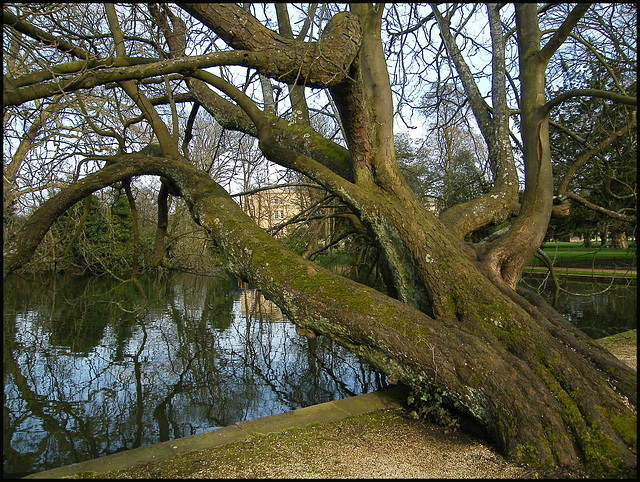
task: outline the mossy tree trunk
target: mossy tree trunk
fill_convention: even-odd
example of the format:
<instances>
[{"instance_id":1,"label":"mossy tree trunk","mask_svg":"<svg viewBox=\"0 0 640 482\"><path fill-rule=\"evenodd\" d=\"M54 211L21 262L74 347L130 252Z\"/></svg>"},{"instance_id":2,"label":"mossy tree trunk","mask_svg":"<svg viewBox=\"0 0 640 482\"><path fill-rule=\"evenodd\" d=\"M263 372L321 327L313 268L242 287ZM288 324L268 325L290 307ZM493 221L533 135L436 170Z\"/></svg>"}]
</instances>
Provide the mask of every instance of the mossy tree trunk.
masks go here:
<instances>
[{"instance_id":1,"label":"mossy tree trunk","mask_svg":"<svg viewBox=\"0 0 640 482\"><path fill-rule=\"evenodd\" d=\"M356 213L383 255L389 296L331 273L285 249L255 224L221 187L179 154L177 144L149 101L125 79L119 85L136 102L152 126L164 153L162 157L120 154L99 171L66 188L43 204L31 217L12 245L5 247L4 276L27 262L55 219L75 203L99 189L132 176L150 174L169 179L188 204L194 220L206 229L228 257L234 274L253 283L300 328L331 337L387 373L391 379L421 390L441 389L445 405L475 418L504 454L516 460L604 475L617 475L636 467L636 373L565 320L537 295L516 292L516 283L524 267L543 241L552 208L552 176L544 92L544 73L548 59L585 10L578 6L554 38L541 50L535 4L515 7L521 72L521 108L526 190L521 206L514 195L513 153L508 151L506 105L494 105L493 115L476 99L477 117L487 120L483 130L501 180L489 195L438 217L419 203L400 174L394 152L392 95L381 40L382 5L353 4L351 13L337 14L316 45L276 35L236 5L185 4L181 6L235 49L246 51L243 62L266 75L294 84L328 88L339 111L348 149L329 142L307 125L288 122L258 108L241 90L208 72L190 69L187 83L195 99L225 127L256 135L263 154L272 161L306 175L340 198ZM154 13L176 60L184 56L184 23L167 9ZM518 211L510 230L489 245L471 246L464 241L465 234ZM493 29L499 24L498 9L489 7ZM494 103L504 98L496 79ZM111 16L113 33L118 46L117 18ZM212 87L224 93L232 102L215 93ZM18 89L9 100L21 97Z\"/></svg>"},{"instance_id":2,"label":"mossy tree trunk","mask_svg":"<svg viewBox=\"0 0 640 482\"><path fill-rule=\"evenodd\" d=\"M412 386L441 387L445 404L473 417L505 454L517 460L576 469L585 467L599 473L613 473L635 465L635 412L629 407L636 404L636 373L567 322L535 294L529 301L504 285L501 290L481 275L481 270L463 254L445 271L458 273L458 283L472 288L463 295L466 312L458 318L432 317L397 300L325 270L287 250L249 219L227 193L204 173L179 160L122 155L119 161L47 201L34 215L20 235L20 250L5 258L5 273L17 268L31 254L55 217L88 193L140 173L161 175L173 180L182 193L195 220L206 229L228 255L234 272L252 283L277 304L296 325L334 339L380 368L393 380Z\"/></svg>"}]
</instances>

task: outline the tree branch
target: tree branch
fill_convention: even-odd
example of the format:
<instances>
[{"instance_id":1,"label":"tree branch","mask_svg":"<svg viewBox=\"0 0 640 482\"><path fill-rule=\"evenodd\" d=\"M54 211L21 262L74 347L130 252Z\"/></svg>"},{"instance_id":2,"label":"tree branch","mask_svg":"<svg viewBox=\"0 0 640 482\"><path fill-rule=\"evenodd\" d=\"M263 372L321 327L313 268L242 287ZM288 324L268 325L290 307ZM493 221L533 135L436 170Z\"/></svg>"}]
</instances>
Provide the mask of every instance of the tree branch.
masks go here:
<instances>
[{"instance_id":1,"label":"tree branch","mask_svg":"<svg viewBox=\"0 0 640 482\"><path fill-rule=\"evenodd\" d=\"M590 7L591 3L578 3L565 19L561 26L557 29L553 36L540 51L540 59L546 64L555 52L564 42L574 27Z\"/></svg>"},{"instance_id":2,"label":"tree branch","mask_svg":"<svg viewBox=\"0 0 640 482\"><path fill-rule=\"evenodd\" d=\"M147 97L142 93L137 85L130 81L119 81L120 86L142 111L153 130L161 147L163 152L173 156L178 155L177 141L172 138L167 127L154 108ZM126 53L124 45L124 40L119 25L114 5L108 3L104 6L110 28L114 39L115 49L118 57L125 57Z\"/></svg>"},{"instance_id":3,"label":"tree branch","mask_svg":"<svg viewBox=\"0 0 640 482\"><path fill-rule=\"evenodd\" d=\"M269 190L285 188L292 187L306 187L318 189L324 189L320 186L315 184L307 183L287 183L283 184L273 185L268 186L260 187L230 195L233 197L246 196L255 194L261 192Z\"/></svg>"},{"instance_id":4,"label":"tree branch","mask_svg":"<svg viewBox=\"0 0 640 482\"><path fill-rule=\"evenodd\" d=\"M125 156L132 161L126 165L113 163L93 174L88 175L80 181L62 189L60 193L48 199L30 216L28 221L19 232L14 243L4 246L3 273L5 277L29 261L40 242L56 219L74 204L97 190L132 176L144 173L155 174L154 169L147 165L147 157L138 155L136 156Z\"/></svg>"},{"instance_id":5,"label":"tree branch","mask_svg":"<svg viewBox=\"0 0 640 482\"><path fill-rule=\"evenodd\" d=\"M265 27L249 13L236 4L181 3L180 7L218 34L230 47L260 54L264 60L263 64L254 66L261 74L289 84L296 84L319 88L339 84L345 77L360 48L362 41L362 30L357 16L347 12L341 12L334 16L326 26L319 42L304 42L294 39L288 39Z\"/></svg>"},{"instance_id":6,"label":"tree branch","mask_svg":"<svg viewBox=\"0 0 640 482\"><path fill-rule=\"evenodd\" d=\"M230 52L216 52L194 57L186 57L161 61L157 59L108 59L92 61L88 64L85 60L65 64L29 74L28 79L12 79L5 77L3 85L3 106L18 105L28 101L46 97L62 92L68 92L80 89L86 89L112 82L117 82L125 80L142 79L172 73L180 73L187 76L198 69L215 66L238 65L254 68L258 68L269 61L273 61L277 63L277 59L266 58L261 54L257 54L244 51L234 51ZM105 68L87 71L88 66L98 68L109 64L126 66ZM52 73L76 74L75 75L56 79ZM53 77L54 81L45 82ZM31 85L23 85L28 81Z\"/></svg>"},{"instance_id":7,"label":"tree branch","mask_svg":"<svg viewBox=\"0 0 640 482\"><path fill-rule=\"evenodd\" d=\"M551 276L554 288L554 295L552 305L555 308L557 304L560 288L556 273L551 258L540 248L538 248L536 256L544 262Z\"/></svg>"},{"instance_id":8,"label":"tree branch","mask_svg":"<svg viewBox=\"0 0 640 482\"><path fill-rule=\"evenodd\" d=\"M565 192L564 195L568 198L576 201L582 204L588 208L601 213L618 220L629 222L633 222L637 221L637 215L626 215L615 212L590 202L584 198L577 194L570 192Z\"/></svg>"},{"instance_id":9,"label":"tree branch","mask_svg":"<svg viewBox=\"0 0 640 482\"><path fill-rule=\"evenodd\" d=\"M23 163L27 154L34 144L39 133L49 118L66 105L60 102L61 99L59 95L50 103L45 107L41 107L39 114L22 138L10 162L7 163L3 171L3 205L5 209L15 197L9 196L9 192L13 185L19 170Z\"/></svg>"},{"instance_id":10,"label":"tree branch","mask_svg":"<svg viewBox=\"0 0 640 482\"><path fill-rule=\"evenodd\" d=\"M64 40L58 38L26 22L19 19L9 11L3 9L3 23L12 27L18 31L36 40L52 46L65 53L68 53L84 60L88 60L90 57L89 53L83 49L72 44Z\"/></svg>"},{"instance_id":11,"label":"tree branch","mask_svg":"<svg viewBox=\"0 0 640 482\"><path fill-rule=\"evenodd\" d=\"M637 119L634 114L632 121L622 129L618 131L614 131L610 136L595 147L591 149L577 160L569 169L563 178L558 188L557 193L559 196L564 195L569 183L579 168L586 164L589 160L615 141L620 137L627 134L631 130L636 128L637 124Z\"/></svg>"},{"instance_id":12,"label":"tree branch","mask_svg":"<svg viewBox=\"0 0 640 482\"><path fill-rule=\"evenodd\" d=\"M483 133L488 132L491 128L491 119L490 110L479 90L471 72L453 38L449 30L449 24L447 20L443 18L438 9L436 4L430 4L439 26L441 36L448 52L455 64L471 104L473 112Z\"/></svg>"},{"instance_id":13,"label":"tree branch","mask_svg":"<svg viewBox=\"0 0 640 482\"><path fill-rule=\"evenodd\" d=\"M222 79L208 72L200 70L192 76L198 80L216 87L237 102L238 106L233 105L208 89L204 91L201 87L196 95L200 103L208 110L213 110L215 116L225 128L240 130L222 122L236 123L234 119L243 118L254 123L253 128L245 127L249 133L265 143L264 147L277 144L289 154L280 156L264 154L272 161L284 167L288 167L303 173L315 180L314 171L325 169L331 172L330 178L337 176L348 181L352 180L350 153L343 147L323 137L308 126L299 125L295 132L291 130L287 121L274 116L267 115L258 109L251 99L239 90ZM227 110L223 115L215 111L222 107ZM227 113L233 109L234 118Z\"/></svg>"},{"instance_id":14,"label":"tree branch","mask_svg":"<svg viewBox=\"0 0 640 482\"><path fill-rule=\"evenodd\" d=\"M623 87L620 83L617 76L611 67L606 61L601 53L589 42L582 38L577 35L570 33L568 36L581 43L587 47L601 63L607 70L607 71L614 81L616 86L622 93L626 95L625 89Z\"/></svg>"},{"instance_id":15,"label":"tree branch","mask_svg":"<svg viewBox=\"0 0 640 482\"><path fill-rule=\"evenodd\" d=\"M470 71L461 54L449 29L448 21L443 18L435 5L431 5L439 26L442 38L449 54L456 66L483 136L487 144L494 177L494 187L490 192L469 201L452 207L441 213L440 219L462 237L491 224L499 224L516 212L518 205L518 180L509 139L509 115L506 97L506 75L504 52L504 42L499 14L499 6L489 4L488 9L493 50L492 61L492 90L493 110L486 104Z\"/></svg>"},{"instance_id":16,"label":"tree branch","mask_svg":"<svg viewBox=\"0 0 640 482\"><path fill-rule=\"evenodd\" d=\"M617 103L628 105L637 106L637 98L616 93L597 89L574 89L565 92L548 101L543 107L543 114L546 115L555 107L567 100L574 97L585 96L595 97L607 99Z\"/></svg>"}]
</instances>

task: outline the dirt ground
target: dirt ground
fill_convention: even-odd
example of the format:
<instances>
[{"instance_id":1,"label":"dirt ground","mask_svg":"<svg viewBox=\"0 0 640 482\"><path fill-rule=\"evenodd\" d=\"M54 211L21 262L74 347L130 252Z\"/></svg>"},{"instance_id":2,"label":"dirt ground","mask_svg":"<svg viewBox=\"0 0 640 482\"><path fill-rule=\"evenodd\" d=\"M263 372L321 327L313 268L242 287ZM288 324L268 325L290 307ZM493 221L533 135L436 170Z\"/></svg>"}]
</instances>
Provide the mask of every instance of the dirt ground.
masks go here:
<instances>
[{"instance_id":1,"label":"dirt ground","mask_svg":"<svg viewBox=\"0 0 640 482\"><path fill-rule=\"evenodd\" d=\"M166 461L108 474L81 474L85 477L114 478L532 478L547 478L550 474L540 474L534 470L507 462L487 443L467 430L448 432L442 427L412 418L404 409L398 408L363 415L328 424L320 424L302 429L292 429L276 434L254 435L247 441L182 455ZM635 368L637 364L637 331L602 339L601 343L622 360Z\"/></svg>"},{"instance_id":2,"label":"dirt ground","mask_svg":"<svg viewBox=\"0 0 640 482\"><path fill-rule=\"evenodd\" d=\"M637 371L637 330L632 330L608 337L603 338L598 340L598 342L616 356L620 360L633 368Z\"/></svg>"},{"instance_id":3,"label":"dirt ground","mask_svg":"<svg viewBox=\"0 0 640 482\"><path fill-rule=\"evenodd\" d=\"M327 424L320 424L302 429L290 429L277 434L252 435L249 440L202 451L188 453L159 463L140 466L109 474L77 474L82 477L113 478L424 478L538 478L536 471L508 463L486 443L461 431L446 433L442 427L409 417L402 408L379 411Z\"/></svg>"}]
</instances>

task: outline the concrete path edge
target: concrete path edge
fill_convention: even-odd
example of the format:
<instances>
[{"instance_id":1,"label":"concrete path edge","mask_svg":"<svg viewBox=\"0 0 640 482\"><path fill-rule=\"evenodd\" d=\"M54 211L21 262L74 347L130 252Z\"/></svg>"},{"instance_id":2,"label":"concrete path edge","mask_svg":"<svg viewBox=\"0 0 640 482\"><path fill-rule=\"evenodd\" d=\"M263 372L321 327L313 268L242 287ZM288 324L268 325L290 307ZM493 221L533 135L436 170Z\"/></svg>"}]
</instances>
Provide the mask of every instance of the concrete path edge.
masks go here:
<instances>
[{"instance_id":1,"label":"concrete path edge","mask_svg":"<svg viewBox=\"0 0 640 482\"><path fill-rule=\"evenodd\" d=\"M408 394L406 387L400 386L390 386L378 391L340 400L327 402L276 415L240 422L233 425L210 431L122 452L28 475L22 478L61 478L71 476L80 472L93 472L102 473L148 463L158 462L190 451L206 449L248 439L252 433L268 433L279 432L293 427L304 428L312 423L328 423L383 409L395 407L404 403Z\"/></svg>"}]
</instances>

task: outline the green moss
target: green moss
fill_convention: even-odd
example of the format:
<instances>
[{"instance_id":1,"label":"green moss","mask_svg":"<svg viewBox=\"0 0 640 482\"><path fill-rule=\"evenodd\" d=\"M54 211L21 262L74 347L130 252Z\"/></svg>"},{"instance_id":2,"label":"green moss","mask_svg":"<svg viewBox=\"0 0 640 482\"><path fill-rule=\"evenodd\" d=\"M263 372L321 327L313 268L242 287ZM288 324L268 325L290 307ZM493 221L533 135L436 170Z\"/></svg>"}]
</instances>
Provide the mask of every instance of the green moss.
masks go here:
<instances>
[{"instance_id":1,"label":"green moss","mask_svg":"<svg viewBox=\"0 0 640 482\"><path fill-rule=\"evenodd\" d=\"M350 152L342 146L320 135L310 127L302 124L292 124L285 120L274 117L272 118L279 130L281 129L289 135L286 137L299 139L301 144L311 146L311 150L316 152L320 151L325 158L332 161L336 167L339 166L342 171L346 173L350 170Z\"/></svg>"},{"instance_id":2,"label":"green moss","mask_svg":"<svg viewBox=\"0 0 640 482\"><path fill-rule=\"evenodd\" d=\"M619 477L624 475L625 469L620 459L620 449L614 445L610 438L600 430L591 428L582 433L582 449L584 454L586 466L590 474L597 477Z\"/></svg>"},{"instance_id":3,"label":"green moss","mask_svg":"<svg viewBox=\"0 0 640 482\"><path fill-rule=\"evenodd\" d=\"M70 478L99 478L100 474L98 472L92 471L80 471L76 473Z\"/></svg>"},{"instance_id":4,"label":"green moss","mask_svg":"<svg viewBox=\"0 0 640 482\"><path fill-rule=\"evenodd\" d=\"M516 463L519 463L538 467L542 466L542 462L537 449L529 444L522 444L517 446L516 450L513 458Z\"/></svg>"},{"instance_id":5,"label":"green moss","mask_svg":"<svg viewBox=\"0 0 640 482\"><path fill-rule=\"evenodd\" d=\"M558 459L558 455L555 446L557 440L556 436L551 429L546 429L544 432L546 438L547 444L550 450L550 454L547 461L548 465L552 465L554 459Z\"/></svg>"},{"instance_id":6,"label":"green moss","mask_svg":"<svg viewBox=\"0 0 640 482\"><path fill-rule=\"evenodd\" d=\"M289 279L290 292L287 298L293 298L296 293L312 292L318 294L318 301L333 305L335 300L340 300L345 310L357 313L367 313L374 317L377 321L401 333L405 331L412 336L412 342L417 345L424 344L429 341L431 336L428 329L406 330L405 321L406 317L395 303L382 299L371 289L372 296L361 296L362 286L357 290L350 290L347 281L325 273L323 269L310 263L300 264L299 260L293 260L286 257L281 257L280 253L254 249L252 263L256 266L278 266L281 271L288 274L283 277Z\"/></svg>"},{"instance_id":7,"label":"green moss","mask_svg":"<svg viewBox=\"0 0 640 482\"><path fill-rule=\"evenodd\" d=\"M612 426L626 444L630 446L637 446L637 417L634 415L620 414L612 417L611 422Z\"/></svg>"},{"instance_id":8,"label":"green moss","mask_svg":"<svg viewBox=\"0 0 640 482\"><path fill-rule=\"evenodd\" d=\"M455 290L450 290L445 294L440 297L440 303L445 312L455 312L456 308L457 308L459 299Z\"/></svg>"},{"instance_id":9,"label":"green moss","mask_svg":"<svg viewBox=\"0 0 640 482\"><path fill-rule=\"evenodd\" d=\"M509 438L513 437L515 430L515 421L511 415L503 408L501 408L498 413L498 425L499 423L501 433L505 433Z\"/></svg>"},{"instance_id":10,"label":"green moss","mask_svg":"<svg viewBox=\"0 0 640 482\"><path fill-rule=\"evenodd\" d=\"M628 331L605 337L597 340L597 343L609 350L617 345L632 344L634 345L637 344L637 329L633 329Z\"/></svg>"},{"instance_id":11,"label":"green moss","mask_svg":"<svg viewBox=\"0 0 640 482\"><path fill-rule=\"evenodd\" d=\"M480 386L483 386L485 382L485 376L483 372L479 371L474 371L474 372L471 376L468 381L468 384L473 387L476 388Z\"/></svg>"},{"instance_id":12,"label":"green moss","mask_svg":"<svg viewBox=\"0 0 640 482\"><path fill-rule=\"evenodd\" d=\"M581 429L586 423L574 398L578 395L566 392L560 385L548 368L541 364L539 368L539 374L549 389L563 405L563 419L567 425L573 428L575 436L583 454L586 470L592 475L598 477L618 477L623 476L626 470L620 458L620 450L604 432L594 427ZM629 415L622 414L612 417L605 417L610 419L613 427L626 443L632 445L636 443L637 431L636 417Z\"/></svg>"},{"instance_id":13,"label":"green moss","mask_svg":"<svg viewBox=\"0 0 640 482\"><path fill-rule=\"evenodd\" d=\"M514 323L511 321L512 315L511 311L504 302L500 301L489 303L487 303L478 308L477 315L483 324L492 332L512 332L515 328ZM500 330L496 330L497 327Z\"/></svg>"},{"instance_id":14,"label":"green moss","mask_svg":"<svg viewBox=\"0 0 640 482\"><path fill-rule=\"evenodd\" d=\"M478 321L488 331L494 334L502 343L505 348L517 356L521 357L529 345L530 335L528 331L518 325L517 317L512 311L507 303L499 299L498 301L486 303L476 309L475 311L469 314Z\"/></svg>"},{"instance_id":15,"label":"green moss","mask_svg":"<svg viewBox=\"0 0 640 482\"><path fill-rule=\"evenodd\" d=\"M559 383L549 370L549 369L542 364L539 365L539 373L545 384L554 395L556 396L563 406L563 419L569 426L578 427L583 421L582 416L577 405L567 392L561 387Z\"/></svg>"},{"instance_id":16,"label":"green moss","mask_svg":"<svg viewBox=\"0 0 640 482\"><path fill-rule=\"evenodd\" d=\"M234 478L266 478L274 471L270 467L286 466L293 460L304 460L306 473L320 474L327 460L317 457L318 446L324 444L326 439L339 437L343 434L356 433L372 429L381 433L392 427L405 423L401 413L391 410L381 410L329 423L311 423L303 429L294 427L277 433L261 434L251 434L248 440L197 451L188 452L159 462L135 466L126 469L101 473L91 471L81 472L70 478L197 478L202 477L203 470L210 478L228 477L231 469Z\"/></svg>"}]
</instances>

